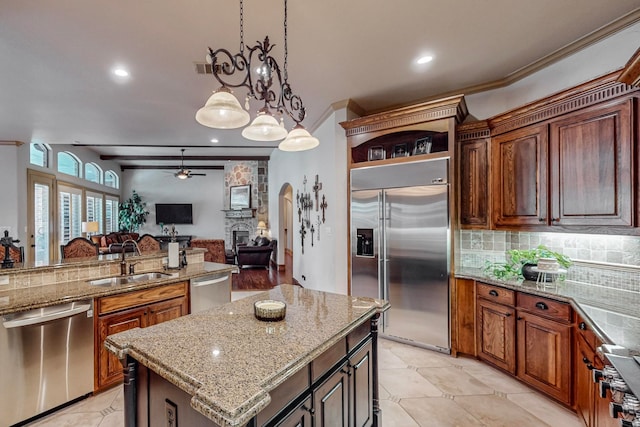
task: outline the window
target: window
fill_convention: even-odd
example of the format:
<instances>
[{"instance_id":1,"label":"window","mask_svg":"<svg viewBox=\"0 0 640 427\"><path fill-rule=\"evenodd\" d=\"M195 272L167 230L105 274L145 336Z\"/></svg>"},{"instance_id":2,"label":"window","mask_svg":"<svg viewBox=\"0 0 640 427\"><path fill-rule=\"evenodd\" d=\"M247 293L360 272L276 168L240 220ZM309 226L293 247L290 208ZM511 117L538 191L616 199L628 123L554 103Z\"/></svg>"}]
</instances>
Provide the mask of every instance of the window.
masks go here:
<instances>
[{"instance_id":1,"label":"window","mask_svg":"<svg viewBox=\"0 0 640 427\"><path fill-rule=\"evenodd\" d=\"M107 195L105 198L105 226L104 230L106 235L112 232L117 232L119 228L118 221L118 211L119 201L117 197Z\"/></svg>"},{"instance_id":2,"label":"window","mask_svg":"<svg viewBox=\"0 0 640 427\"><path fill-rule=\"evenodd\" d=\"M97 164L93 163L85 163L85 179L92 182L100 184L102 183L102 170Z\"/></svg>"},{"instance_id":3,"label":"window","mask_svg":"<svg viewBox=\"0 0 640 427\"><path fill-rule=\"evenodd\" d=\"M74 155L68 152L58 152L58 172L64 173L73 176L80 177L80 171L81 163L79 159Z\"/></svg>"},{"instance_id":4,"label":"window","mask_svg":"<svg viewBox=\"0 0 640 427\"><path fill-rule=\"evenodd\" d=\"M46 144L36 143L30 143L30 163L34 165L40 166L45 168L49 166L49 155L50 149Z\"/></svg>"},{"instance_id":5,"label":"window","mask_svg":"<svg viewBox=\"0 0 640 427\"><path fill-rule=\"evenodd\" d=\"M62 184L58 184L58 199L59 203L58 208L59 234L59 245L67 244L72 239L76 237L82 236L81 224L82 220L82 189L68 186Z\"/></svg>"},{"instance_id":6,"label":"window","mask_svg":"<svg viewBox=\"0 0 640 427\"><path fill-rule=\"evenodd\" d=\"M86 192L86 222L99 222L99 230L103 230L103 195L100 193Z\"/></svg>"},{"instance_id":7,"label":"window","mask_svg":"<svg viewBox=\"0 0 640 427\"><path fill-rule=\"evenodd\" d=\"M119 187L119 178L117 174L113 171L111 170L107 170L104 174L104 185L114 188L118 189Z\"/></svg>"}]
</instances>

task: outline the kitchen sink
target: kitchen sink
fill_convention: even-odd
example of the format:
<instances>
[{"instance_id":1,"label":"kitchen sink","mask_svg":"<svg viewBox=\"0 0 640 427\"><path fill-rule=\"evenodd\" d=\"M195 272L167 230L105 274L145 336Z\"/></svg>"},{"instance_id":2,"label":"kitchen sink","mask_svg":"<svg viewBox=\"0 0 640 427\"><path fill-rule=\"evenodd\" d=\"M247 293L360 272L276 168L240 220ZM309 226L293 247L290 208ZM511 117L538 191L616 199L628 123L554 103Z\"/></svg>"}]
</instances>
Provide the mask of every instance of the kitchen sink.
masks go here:
<instances>
[{"instance_id":1,"label":"kitchen sink","mask_svg":"<svg viewBox=\"0 0 640 427\"><path fill-rule=\"evenodd\" d=\"M87 281L89 284L95 286L113 286L129 284L134 283L138 283L158 279L174 277L174 275L165 273L157 272L149 272L147 273L143 273L126 276L118 276L92 280Z\"/></svg>"}]
</instances>

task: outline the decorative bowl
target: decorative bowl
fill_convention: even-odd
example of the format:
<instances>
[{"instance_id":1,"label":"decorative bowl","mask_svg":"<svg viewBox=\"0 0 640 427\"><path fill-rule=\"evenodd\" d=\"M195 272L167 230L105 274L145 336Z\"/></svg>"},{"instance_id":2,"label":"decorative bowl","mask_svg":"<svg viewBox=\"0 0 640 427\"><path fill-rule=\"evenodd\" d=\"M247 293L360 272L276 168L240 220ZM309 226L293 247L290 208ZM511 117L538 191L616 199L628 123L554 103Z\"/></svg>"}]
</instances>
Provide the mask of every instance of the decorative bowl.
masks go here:
<instances>
[{"instance_id":1,"label":"decorative bowl","mask_svg":"<svg viewBox=\"0 0 640 427\"><path fill-rule=\"evenodd\" d=\"M255 316L258 320L265 321L279 321L284 319L286 314L286 305L283 301L269 300L261 300L254 303L254 312Z\"/></svg>"}]
</instances>

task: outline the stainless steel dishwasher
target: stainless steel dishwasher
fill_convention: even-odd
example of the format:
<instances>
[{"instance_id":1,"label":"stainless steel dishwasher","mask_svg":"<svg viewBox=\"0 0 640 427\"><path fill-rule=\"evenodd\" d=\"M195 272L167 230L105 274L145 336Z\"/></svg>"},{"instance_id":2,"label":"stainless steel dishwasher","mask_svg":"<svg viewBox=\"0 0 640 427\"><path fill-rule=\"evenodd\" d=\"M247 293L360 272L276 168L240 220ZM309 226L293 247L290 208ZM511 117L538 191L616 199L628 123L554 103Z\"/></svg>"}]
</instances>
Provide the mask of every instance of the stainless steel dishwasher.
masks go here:
<instances>
[{"instance_id":1,"label":"stainless steel dishwasher","mask_svg":"<svg viewBox=\"0 0 640 427\"><path fill-rule=\"evenodd\" d=\"M41 414L63 404L89 394L93 391L94 341L93 312L93 300L85 300L31 310L4 316L0 334L0 420L0 426L12 425Z\"/></svg>"},{"instance_id":2,"label":"stainless steel dishwasher","mask_svg":"<svg viewBox=\"0 0 640 427\"><path fill-rule=\"evenodd\" d=\"M221 305L231 301L231 278L232 274L230 270L222 273L217 273L213 272L206 276L191 279L190 286L190 303L191 301L190 313L195 313L206 310L215 306Z\"/></svg>"}]
</instances>

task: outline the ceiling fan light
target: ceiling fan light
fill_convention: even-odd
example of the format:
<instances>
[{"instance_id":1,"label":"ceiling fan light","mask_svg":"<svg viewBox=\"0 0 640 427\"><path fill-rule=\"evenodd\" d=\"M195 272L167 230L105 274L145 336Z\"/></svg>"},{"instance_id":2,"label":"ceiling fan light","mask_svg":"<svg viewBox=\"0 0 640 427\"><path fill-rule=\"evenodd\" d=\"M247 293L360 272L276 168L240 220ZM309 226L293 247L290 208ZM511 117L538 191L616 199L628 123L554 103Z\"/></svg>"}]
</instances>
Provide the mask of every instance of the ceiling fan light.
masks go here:
<instances>
[{"instance_id":1,"label":"ceiling fan light","mask_svg":"<svg viewBox=\"0 0 640 427\"><path fill-rule=\"evenodd\" d=\"M287 132L285 128L283 128L273 116L267 112L261 111L249 126L243 129L242 136L249 140L258 141L276 141L287 137Z\"/></svg>"},{"instance_id":2,"label":"ceiling fan light","mask_svg":"<svg viewBox=\"0 0 640 427\"><path fill-rule=\"evenodd\" d=\"M224 129L232 129L241 127L247 124L250 119L249 113L242 108L239 102L229 89L223 86L217 90L210 96L205 105L196 112L196 121L202 125L213 128Z\"/></svg>"},{"instance_id":3,"label":"ceiling fan light","mask_svg":"<svg viewBox=\"0 0 640 427\"><path fill-rule=\"evenodd\" d=\"M302 125L298 124L289 133L286 139L279 144L278 148L282 151L289 151L291 152L309 150L319 146L319 140L311 135Z\"/></svg>"}]
</instances>

